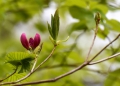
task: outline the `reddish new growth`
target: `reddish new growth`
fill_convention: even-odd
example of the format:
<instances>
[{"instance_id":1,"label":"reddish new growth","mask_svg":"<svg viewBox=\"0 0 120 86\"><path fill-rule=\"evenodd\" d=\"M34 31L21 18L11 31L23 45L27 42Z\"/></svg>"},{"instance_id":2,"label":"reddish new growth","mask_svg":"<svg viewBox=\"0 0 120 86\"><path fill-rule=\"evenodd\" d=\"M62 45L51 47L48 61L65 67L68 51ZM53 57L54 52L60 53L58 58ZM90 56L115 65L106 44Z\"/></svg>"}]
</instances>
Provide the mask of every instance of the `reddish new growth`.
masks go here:
<instances>
[{"instance_id":1,"label":"reddish new growth","mask_svg":"<svg viewBox=\"0 0 120 86\"><path fill-rule=\"evenodd\" d=\"M39 34L37 32L33 40L32 36L29 40L30 41L27 40L25 32L24 34L23 32L20 39L23 46L28 50L32 49L33 51L40 43L41 39Z\"/></svg>"}]
</instances>

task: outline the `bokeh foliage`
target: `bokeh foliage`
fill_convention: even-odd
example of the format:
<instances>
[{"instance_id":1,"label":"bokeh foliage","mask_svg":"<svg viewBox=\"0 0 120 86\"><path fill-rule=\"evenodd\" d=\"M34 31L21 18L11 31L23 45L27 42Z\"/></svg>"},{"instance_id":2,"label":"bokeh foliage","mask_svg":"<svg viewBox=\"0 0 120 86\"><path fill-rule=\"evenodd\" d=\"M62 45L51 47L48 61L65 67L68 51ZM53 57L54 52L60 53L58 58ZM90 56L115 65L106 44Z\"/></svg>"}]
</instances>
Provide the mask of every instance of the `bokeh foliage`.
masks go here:
<instances>
[{"instance_id":1,"label":"bokeh foliage","mask_svg":"<svg viewBox=\"0 0 120 86\"><path fill-rule=\"evenodd\" d=\"M39 70L28 79L30 81L40 80L45 79L52 78L59 75L64 73L72 69L76 65L80 64L85 60L85 56L86 56L89 48L87 48L85 44L91 44L92 37L88 40L89 36L93 36L93 30L95 29L95 25L94 14L98 11L101 15L101 19L102 17L100 24L97 37L101 40L105 41L106 40L111 41L116 35L116 34L120 32L120 22L114 19L109 19L105 16L108 12L109 11L113 11L119 10L119 7L115 7L109 3L115 3L115 0L0 0L0 79L13 72L14 67L13 67L9 64L5 63L5 57L7 53L15 51L25 51L25 50L20 43L20 41L16 40L14 32L14 27L20 23L21 22L27 23L28 21L38 14L40 14L47 8L49 8L51 3L55 3L60 12L60 20L65 20L66 22L70 21L65 18L69 15L73 18L79 20L76 22L72 22L69 26L68 24L67 28L60 28L59 40L60 39L66 38L66 34L70 36L70 39L69 39L67 43L64 43L60 44L51 59L44 64ZM96 66L98 70L102 71L101 72L97 73L90 68L83 69L54 83L41 84L40 86L92 86L98 84L106 86L119 86L120 84L120 67L117 68L117 64L120 64L120 57L118 57L114 59L106 62L110 65L108 66L105 62ZM43 48L39 57L38 63L42 62L49 54L53 47L52 43L50 43L49 36L49 35L45 35L49 37L46 37L41 40L44 40ZM118 52L120 52L120 39L114 43L114 44L105 50L104 51L97 59L100 59L106 56L109 56ZM47 20L45 24L42 20L34 24L35 28L38 32L44 34L48 34L47 27ZM95 55L101 48L98 46L94 48L97 50L92 52L92 55ZM64 66L68 64L74 64L74 66ZM84 41L79 41L77 40L81 40L82 37L85 41L86 40L84 44ZM110 72L110 69L111 65L116 68L112 68ZM9 78L8 81L14 81ZM82 47L83 43L84 45L84 50ZM54 67L54 65L58 65L58 67ZM65 26L60 24L62 26L60 27L64 27ZM82 33L84 34L82 35L78 35ZM71 42L72 39L72 44L68 42ZM48 15L52 15L50 14L48 13ZM21 73L21 77L23 76ZM92 84L90 85L90 83L94 83ZM42 39L42 34L41 37Z\"/></svg>"}]
</instances>

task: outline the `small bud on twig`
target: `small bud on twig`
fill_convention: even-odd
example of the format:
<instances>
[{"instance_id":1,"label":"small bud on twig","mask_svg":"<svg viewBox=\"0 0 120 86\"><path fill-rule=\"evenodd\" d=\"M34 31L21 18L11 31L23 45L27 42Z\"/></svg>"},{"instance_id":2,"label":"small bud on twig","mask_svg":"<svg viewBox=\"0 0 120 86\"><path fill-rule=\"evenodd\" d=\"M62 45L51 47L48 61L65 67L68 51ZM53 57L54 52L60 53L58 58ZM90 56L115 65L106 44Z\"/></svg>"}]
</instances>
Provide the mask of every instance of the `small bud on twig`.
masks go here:
<instances>
[{"instance_id":1,"label":"small bud on twig","mask_svg":"<svg viewBox=\"0 0 120 86\"><path fill-rule=\"evenodd\" d=\"M95 15L95 20L97 26L100 22L101 18L101 17L100 13L97 12Z\"/></svg>"}]
</instances>

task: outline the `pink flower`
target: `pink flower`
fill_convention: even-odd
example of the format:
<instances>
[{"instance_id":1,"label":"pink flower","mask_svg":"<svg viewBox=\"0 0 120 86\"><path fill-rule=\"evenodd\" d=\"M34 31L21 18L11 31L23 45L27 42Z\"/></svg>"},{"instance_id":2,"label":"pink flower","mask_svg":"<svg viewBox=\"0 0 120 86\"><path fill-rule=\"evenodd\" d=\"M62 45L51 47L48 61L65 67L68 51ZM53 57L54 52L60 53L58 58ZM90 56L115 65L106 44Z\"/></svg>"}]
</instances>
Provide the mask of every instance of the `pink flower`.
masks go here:
<instances>
[{"instance_id":1,"label":"pink flower","mask_svg":"<svg viewBox=\"0 0 120 86\"><path fill-rule=\"evenodd\" d=\"M34 38L35 39L31 38L30 37L29 41L27 40L25 32L24 34L23 32L20 39L23 46L28 50L32 49L33 51L40 43L41 39L39 34L37 32L36 34Z\"/></svg>"}]
</instances>

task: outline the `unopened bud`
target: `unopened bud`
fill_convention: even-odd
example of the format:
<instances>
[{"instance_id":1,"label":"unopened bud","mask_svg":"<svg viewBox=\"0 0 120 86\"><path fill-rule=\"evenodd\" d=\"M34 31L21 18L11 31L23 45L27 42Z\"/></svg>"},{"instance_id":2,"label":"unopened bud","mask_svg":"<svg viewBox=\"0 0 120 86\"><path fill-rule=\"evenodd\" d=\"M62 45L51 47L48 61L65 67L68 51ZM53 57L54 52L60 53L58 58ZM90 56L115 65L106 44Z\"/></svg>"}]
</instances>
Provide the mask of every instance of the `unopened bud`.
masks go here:
<instances>
[{"instance_id":1,"label":"unopened bud","mask_svg":"<svg viewBox=\"0 0 120 86\"><path fill-rule=\"evenodd\" d=\"M100 13L97 12L95 15L95 20L96 24L99 24L101 19L101 17Z\"/></svg>"}]
</instances>

